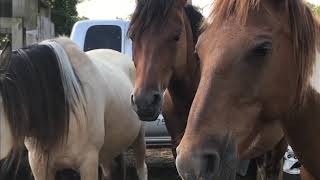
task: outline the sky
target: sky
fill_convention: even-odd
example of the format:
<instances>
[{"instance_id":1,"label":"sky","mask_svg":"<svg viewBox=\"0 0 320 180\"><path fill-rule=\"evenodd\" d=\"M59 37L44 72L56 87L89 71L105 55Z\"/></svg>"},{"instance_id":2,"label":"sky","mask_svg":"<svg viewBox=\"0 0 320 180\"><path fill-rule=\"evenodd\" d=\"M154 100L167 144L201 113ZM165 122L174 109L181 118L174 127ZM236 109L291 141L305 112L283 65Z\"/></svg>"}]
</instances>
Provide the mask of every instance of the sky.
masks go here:
<instances>
[{"instance_id":1,"label":"sky","mask_svg":"<svg viewBox=\"0 0 320 180\"><path fill-rule=\"evenodd\" d=\"M125 18L129 16L133 11L135 6L135 0L84 0L83 2L77 5L77 10L79 14L79 16L84 16L89 18L90 19L108 19ZM193 4L199 7L203 8L203 13L206 17L209 13L211 8L211 4L212 0L193 0ZM320 0L306 0L314 4L320 5Z\"/></svg>"}]
</instances>

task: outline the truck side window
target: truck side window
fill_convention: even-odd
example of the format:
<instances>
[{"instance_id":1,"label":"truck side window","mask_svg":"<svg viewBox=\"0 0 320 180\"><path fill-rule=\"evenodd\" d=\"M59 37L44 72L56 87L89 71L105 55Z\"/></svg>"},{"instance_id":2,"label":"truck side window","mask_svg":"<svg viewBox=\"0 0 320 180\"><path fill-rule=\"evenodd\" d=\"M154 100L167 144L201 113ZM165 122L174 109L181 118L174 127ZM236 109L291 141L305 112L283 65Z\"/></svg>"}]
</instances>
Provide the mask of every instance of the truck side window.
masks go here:
<instances>
[{"instance_id":1,"label":"truck side window","mask_svg":"<svg viewBox=\"0 0 320 180\"><path fill-rule=\"evenodd\" d=\"M120 27L119 26L111 25L96 25L89 28L86 34L84 47L84 51L88 51L96 49L112 49L121 52L122 32Z\"/></svg>"}]
</instances>

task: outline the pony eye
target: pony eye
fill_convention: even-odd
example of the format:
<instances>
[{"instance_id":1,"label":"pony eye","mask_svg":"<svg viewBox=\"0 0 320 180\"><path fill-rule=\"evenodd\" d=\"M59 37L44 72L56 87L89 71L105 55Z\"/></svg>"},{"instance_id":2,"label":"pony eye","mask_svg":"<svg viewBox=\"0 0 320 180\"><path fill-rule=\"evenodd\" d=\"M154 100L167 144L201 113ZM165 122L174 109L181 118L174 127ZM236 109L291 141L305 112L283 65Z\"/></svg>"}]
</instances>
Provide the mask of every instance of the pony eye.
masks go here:
<instances>
[{"instance_id":1,"label":"pony eye","mask_svg":"<svg viewBox=\"0 0 320 180\"><path fill-rule=\"evenodd\" d=\"M177 42L178 41L180 40L180 34L176 35L175 35L173 39L173 40Z\"/></svg>"},{"instance_id":2,"label":"pony eye","mask_svg":"<svg viewBox=\"0 0 320 180\"><path fill-rule=\"evenodd\" d=\"M180 29L174 32L174 36L172 36L172 40L176 42L180 40L182 32Z\"/></svg>"},{"instance_id":3,"label":"pony eye","mask_svg":"<svg viewBox=\"0 0 320 180\"><path fill-rule=\"evenodd\" d=\"M254 56L260 57L264 57L268 55L271 52L272 48L272 43L270 42L264 42L260 44L255 47L252 52Z\"/></svg>"}]
</instances>

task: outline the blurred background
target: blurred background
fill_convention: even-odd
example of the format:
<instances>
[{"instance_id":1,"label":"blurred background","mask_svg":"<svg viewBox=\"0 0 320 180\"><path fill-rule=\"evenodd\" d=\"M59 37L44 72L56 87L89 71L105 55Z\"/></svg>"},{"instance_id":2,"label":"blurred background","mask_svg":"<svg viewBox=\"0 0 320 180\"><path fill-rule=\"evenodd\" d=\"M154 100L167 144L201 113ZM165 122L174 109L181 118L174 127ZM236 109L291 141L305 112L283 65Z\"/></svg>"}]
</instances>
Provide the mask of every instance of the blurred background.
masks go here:
<instances>
[{"instance_id":1,"label":"blurred background","mask_svg":"<svg viewBox=\"0 0 320 180\"><path fill-rule=\"evenodd\" d=\"M14 48L18 48L27 45L60 35L70 35L74 23L80 20L89 19L118 19L129 20L133 12L135 5L135 0L0 0L0 49L2 46L6 38L11 38L11 35L14 34L13 43ZM206 16L209 14L213 0L189 0L195 6ZM308 0L307 2L317 14L320 14L320 0Z\"/></svg>"}]
</instances>

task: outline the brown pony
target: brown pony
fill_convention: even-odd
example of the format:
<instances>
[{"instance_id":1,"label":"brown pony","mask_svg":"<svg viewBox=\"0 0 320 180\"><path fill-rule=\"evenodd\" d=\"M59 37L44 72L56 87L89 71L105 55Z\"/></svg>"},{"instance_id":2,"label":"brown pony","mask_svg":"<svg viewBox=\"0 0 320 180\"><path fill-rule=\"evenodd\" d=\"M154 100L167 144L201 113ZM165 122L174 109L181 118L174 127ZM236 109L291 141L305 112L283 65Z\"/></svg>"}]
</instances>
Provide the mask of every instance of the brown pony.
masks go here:
<instances>
[{"instance_id":1,"label":"brown pony","mask_svg":"<svg viewBox=\"0 0 320 180\"><path fill-rule=\"evenodd\" d=\"M142 121L155 121L162 109L163 102L163 113L165 118L168 131L172 138L174 146L178 145L185 129L187 117L197 88L200 76L198 58L194 52L202 20L202 16L195 8L190 5L186 6L186 0L142 0L138 2L135 12L133 15L129 30L129 35L133 42L133 58L136 68L136 76L135 89L132 98L132 105Z\"/></svg>"},{"instance_id":2,"label":"brown pony","mask_svg":"<svg viewBox=\"0 0 320 180\"><path fill-rule=\"evenodd\" d=\"M201 77L198 90L191 108L185 133L177 151L177 167L180 174L184 179L211 179L215 178L228 179L234 179L235 165L238 159L252 158L273 148L279 141L283 130L289 142L294 148L304 166L316 179L320 179L320 159L315 156L320 150L320 145L316 137L319 136L320 124L316 119L320 114L320 105L319 84L315 78L311 79L315 63L316 47L316 29L317 23L308 7L300 0L216 0L214 8L204 32L200 37L197 46L197 51L200 57Z\"/></svg>"},{"instance_id":3,"label":"brown pony","mask_svg":"<svg viewBox=\"0 0 320 180\"><path fill-rule=\"evenodd\" d=\"M132 102L133 106L142 121L151 121L156 120L163 106L163 115L164 113L167 128L173 140L173 154L176 155L175 147L178 145L182 137L187 123L187 119L192 102L197 89L200 77L200 69L198 56L195 53L195 45L198 39L200 32L200 25L203 19L202 15L191 5L186 5L186 0L140 0L138 3L132 18L129 30L129 35L133 42L133 57L137 72L135 86L135 90L132 96ZM276 151L270 152L268 156L260 158L257 161L259 169L269 174L277 176L280 168L278 165L283 151L283 143L281 143ZM244 172L239 171L242 175Z\"/></svg>"}]
</instances>

